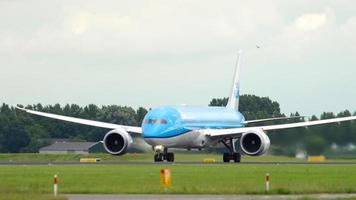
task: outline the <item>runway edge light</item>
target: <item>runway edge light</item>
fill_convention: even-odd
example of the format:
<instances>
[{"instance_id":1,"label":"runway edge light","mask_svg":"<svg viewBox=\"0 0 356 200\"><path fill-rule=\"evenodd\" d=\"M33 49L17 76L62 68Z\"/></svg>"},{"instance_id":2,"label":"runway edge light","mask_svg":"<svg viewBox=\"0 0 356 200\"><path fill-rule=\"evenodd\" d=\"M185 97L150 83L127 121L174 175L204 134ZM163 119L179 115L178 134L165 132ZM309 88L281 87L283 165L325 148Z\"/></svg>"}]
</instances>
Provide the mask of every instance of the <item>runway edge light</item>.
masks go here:
<instances>
[{"instance_id":1,"label":"runway edge light","mask_svg":"<svg viewBox=\"0 0 356 200\"><path fill-rule=\"evenodd\" d=\"M171 171L168 169L161 169L160 172L160 186L166 190L171 187L172 183L171 178Z\"/></svg>"},{"instance_id":2,"label":"runway edge light","mask_svg":"<svg viewBox=\"0 0 356 200\"><path fill-rule=\"evenodd\" d=\"M265 191L268 192L269 192L270 186L270 174L268 173L266 173L265 178Z\"/></svg>"},{"instance_id":3,"label":"runway edge light","mask_svg":"<svg viewBox=\"0 0 356 200\"><path fill-rule=\"evenodd\" d=\"M54 184L53 189L54 193L54 197L57 197L58 193L58 177L56 173L54 176Z\"/></svg>"}]
</instances>

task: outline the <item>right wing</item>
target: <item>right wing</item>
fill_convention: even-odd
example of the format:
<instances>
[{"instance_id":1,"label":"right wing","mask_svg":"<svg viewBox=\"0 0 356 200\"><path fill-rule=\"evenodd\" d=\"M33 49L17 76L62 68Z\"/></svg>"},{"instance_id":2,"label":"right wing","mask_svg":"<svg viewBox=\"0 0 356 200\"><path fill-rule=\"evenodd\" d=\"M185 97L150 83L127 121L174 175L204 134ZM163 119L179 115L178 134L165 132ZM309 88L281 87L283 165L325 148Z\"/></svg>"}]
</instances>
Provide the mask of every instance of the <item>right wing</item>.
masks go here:
<instances>
[{"instance_id":1,"label":"right wing","mask_svg":"<svg viewBox=\"0 0 356 200\"><path fill-rule=\"evenodd\" d=\"M140 127L130 126L114 124L110 123L102 122L91 120L83 119L72 117L65 116L47 113L36 111L31 110L23 108L16 106L16 108L24 111L28 113L41 116L59 120L76 123L86 125L103 128L114 129L123 129L127 131L127 132L138 133L142 134L142 128Z\"/></svg>"},{"instance_id":2,"label":"right wing","mask_svg":"<svg viewBox=\"0 0 356 200\"><path fill-rule=\"evenodd\" d=\"M303 122L285 124L277 125L262 126L248 127L241 128L223 129L202 129L201 131L206 133L206 135L213 137L220 138L231 137L235 137L239 136L244 133L258 129L259 130L266 131L275 130L286 129L302 127L306 127L310 126L326 124L333 123L337 123L347 121L356 120L356 116L349 116L351 117L346 117L329 119L313 121Z\"/></svg>"}]
</instances>

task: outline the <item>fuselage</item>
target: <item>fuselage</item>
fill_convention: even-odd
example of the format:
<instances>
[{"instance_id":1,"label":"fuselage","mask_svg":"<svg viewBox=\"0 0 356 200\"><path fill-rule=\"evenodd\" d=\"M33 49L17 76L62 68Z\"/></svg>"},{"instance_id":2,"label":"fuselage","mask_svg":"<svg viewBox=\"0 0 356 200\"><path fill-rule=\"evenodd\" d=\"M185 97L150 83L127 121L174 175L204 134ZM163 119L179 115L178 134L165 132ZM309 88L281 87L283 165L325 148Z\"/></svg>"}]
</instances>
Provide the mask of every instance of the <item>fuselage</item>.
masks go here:
<instances>
[{"instance_id":1,"label":"fuselage","mask_svg":"<svg viewBox=\"0 0 356 200\"><path fill-rule=\"evenodd\" d=\"M152 110L147 113L143 121L142 126L144 140L149 144L153 146L158 145L163 145L167 147L194 148L200 148L209 145L209 142L205 136L200 134L197 130L206 129L215 129L238 128L244 126L244 118L242 114L234 109L223 107L205 107L183 106L163 106Z\"/></svg>"}]
</instances>

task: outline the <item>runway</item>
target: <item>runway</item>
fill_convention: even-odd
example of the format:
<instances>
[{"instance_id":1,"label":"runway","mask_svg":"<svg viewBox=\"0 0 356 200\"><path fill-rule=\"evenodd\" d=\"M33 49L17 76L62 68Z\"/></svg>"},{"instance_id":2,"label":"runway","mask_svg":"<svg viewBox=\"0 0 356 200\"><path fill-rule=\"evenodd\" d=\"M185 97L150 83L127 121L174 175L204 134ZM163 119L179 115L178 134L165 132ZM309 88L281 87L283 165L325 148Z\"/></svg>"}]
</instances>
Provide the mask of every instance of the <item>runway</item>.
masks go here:
<instances>
[{"instance_id":1,"label":"runway","mask_svg":"<svg viewBox=\"0 0 356 200\"><path fill-rule=\"evenodd\" d=\"M163 200L167 199L172 200L274 200L297 199L307 198L320 199L328 199L349 198L356 197L356 194L310 194L306 195L302 194L294 195L150 195L143 194L137 195L108 195L92 194L94 195L86 194L84 195L78 194L76 195L64 195L70 200L130 200Z\"/></svg>"},{"instance_id":2,"label":"runway","mask_svg":"<svg viewBox=\"0 0 356 200\"><path fill-rule=\"evenodd\" d=\"M216 162L212 163L198 162L175 162L171 163L165 162L104 162L88 163L75 161L59 162L18 162L0 161L0 165L4 165L2 166L9 165L44 165L159 165L195 165L356 165L356 162L301 162L250 162L232 163Z\"/></svg>"}]
</instances>

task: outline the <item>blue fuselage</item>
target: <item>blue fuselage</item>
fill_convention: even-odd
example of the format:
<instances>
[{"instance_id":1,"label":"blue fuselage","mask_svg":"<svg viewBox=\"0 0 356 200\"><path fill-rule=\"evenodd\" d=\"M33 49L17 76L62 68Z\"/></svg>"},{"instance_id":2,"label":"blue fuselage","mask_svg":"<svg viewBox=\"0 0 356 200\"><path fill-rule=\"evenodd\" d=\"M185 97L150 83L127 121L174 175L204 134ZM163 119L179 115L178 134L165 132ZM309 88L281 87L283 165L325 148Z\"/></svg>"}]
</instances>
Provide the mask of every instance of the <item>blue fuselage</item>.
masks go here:
<instances>
[{"instance_id":1,"label":"blue fuselage","mask_svg":"<svg viewBox=\"0 0 356 200\"><path fill-rule=\"evenodd\" d=\"M143 137L149 139L155 139L170 138L178 136L193 130L200 129L215 129L238 128L244 126L244 118L242 114L236 110L224 107L203 107L181 106L166 106L162 107L159 107L148 112L145 117L142 124L143 132Z\"/></svg>"}]
</instances>

